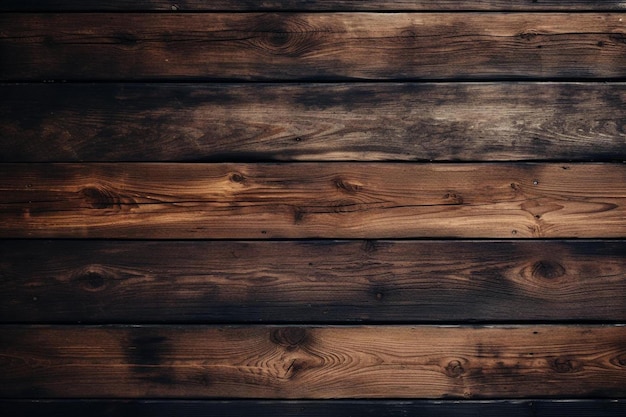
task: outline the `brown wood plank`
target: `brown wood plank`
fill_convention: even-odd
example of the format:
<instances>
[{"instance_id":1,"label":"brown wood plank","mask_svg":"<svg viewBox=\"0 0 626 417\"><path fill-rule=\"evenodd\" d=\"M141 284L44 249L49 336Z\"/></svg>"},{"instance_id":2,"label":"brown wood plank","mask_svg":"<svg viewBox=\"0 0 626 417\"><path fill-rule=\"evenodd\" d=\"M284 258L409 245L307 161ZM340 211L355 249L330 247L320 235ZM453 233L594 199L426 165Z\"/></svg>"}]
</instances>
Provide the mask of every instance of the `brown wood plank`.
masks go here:
<instances>
[{"instance_id":1,"label":"brown wood plank","mask_svg":"<svg viewBox=\"0 0 626 417\"><path fill-rule=\"evenodd\" d=\"M310 84L306 85L252 84L0 84L0 160L4 162L143 161L224 161L433 160L439 161L550 160L626 160L626 84L622 83L458 83Z\"/></svg>"},{"instance_id":2,"label":"brown wood plank","mask_svg":"<svg viewBox=\"0 0 626 417\"><path fill-rule=\"evenodd\" d=\"M180 0L174 1L156 0L4 0L0 4L0 11L116 11L123 10L146 11L240 11L273 10L277 11L292 10L336 11L395 11L470 10L522 10L526 11L547 10L625 10L623 0L570 0L566 2L561 0L440 0L435 2L428 0L271 0L260 1L256 0Z\"/></svg>"},{"instance_id":3,"label":"brown wood plank","mask_svg":"<svg viewBox=\"0 0 626 417\"><path fill-rule=\"evenodd\" d=\"M89 322L93 323L216 322L381 322L556 321L594 320L626 322L626 277L626 241L277 241L211 241L177 242L123 241L22 241L0 240L0 322Z\"/></svg>"},{"instance_id":4,"label":"brown wood plank","mask_svg":"<svg viewBox=\"0 0 626 417\"><path fill-rule=\"evenodd\" d=\"M114 14L12 14L0 14L0 80L20 80L219 79L261 80L346 79L483 79L508 77L571 78L610 78L626 76L626 19L623 14L588 13L308 13Z\"/></svg>"},{"instance_id":5,"label":"brown wood plank","mask_svg":"<svg viewBox=\"0 0 626 417\"><path fill-rule=\"evenodd\" d=\"M626 236L626 164L412 164L390 163L367 164L351 163L239 164L94 163L87 164L0 164L0 237L145 238L386 238L417 237L482 237L486 238L565 237L605 238Z\"/></svg>"},{"instance_id":6,"label":"brown wood plank","mask_svg":"<svg viewBox=\"0 0 626 417\"><path fill-rule=\"evenodd\" d=\"M74 398L78 397L257 398L469 398L511 398L573 396L580 397L623 397L626 393L626 326L582 326L444 327L411 326L339 327L280 327L252 326L230 327L163 326L147 327L94 327L72 326L53 327L7 326L0 333L0 357L4 361L0 381L2 397Z\"/></svg>"},{"instance_id":7,"label":"brown wood plank","mask_svg":"<svg viewBox=\"0 0 626 417\"><path fill-rule=\"evenodd\" d=\"M71 417L88 415L92 417L168 417L179 415L190 417L218 416L223 417L239 417L246 415L296 417L344 417L348 416L381 417L413 416L428 417L509 417L551 417L558 416L581 417L623 417L626 413L626 401L609 399L583 400L537 400L469 400L457 401L427 400L377 400L292 400L0 400L0 412L8 416L48 417L52 415Z\"/></svg>"}]
</instances>

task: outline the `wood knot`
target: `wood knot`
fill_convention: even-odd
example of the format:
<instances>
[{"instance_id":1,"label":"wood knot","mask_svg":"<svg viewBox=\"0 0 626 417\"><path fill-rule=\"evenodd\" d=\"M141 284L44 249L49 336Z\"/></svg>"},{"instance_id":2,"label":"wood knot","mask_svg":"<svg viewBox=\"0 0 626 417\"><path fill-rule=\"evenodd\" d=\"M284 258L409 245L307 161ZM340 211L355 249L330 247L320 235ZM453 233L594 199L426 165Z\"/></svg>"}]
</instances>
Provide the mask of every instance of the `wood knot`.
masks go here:
<instances>
[{"instance_id":1,"label":"wood knot","mask_svg":"<svg viewBox=\"0 0 626 417\"><path fill-rule=\"evenodd\" d=\"M123 206L124 208L139 207L135 200L129 197L125 197L114 191L101 186L90 186L81 189L78 193L81 199L85 201L88 207L92 209L108 209L121 210Z\"/></svg>"},{"instance_id":2,"label":"wood knot","mask_svg":"<svg viewBox=\"0 0 626 417\"><path fill-rule=\"evenodd\" d=\"M105 288L108 279L102 274L98 272L93 271L89 271L79 276L76 280L80 287L87 291L94 292L99 291Z\"/></svg>"},{"instance_id":3,"label":"wood knot","mask_svg":"<svg viewBox=\"0 0 626 417\"><path fill-rule=\"evenodd\" d=\"M551 366L556 372L561 373L568 373L576 371L577 367L575 362L567 358L557 358L552 361Z\"/></svg>"},{"instance_id":4,"label":"wood knot","mask_svg":"<svg viewBox=\"0 0 626 417\"><path fill-rule=\"evenodd\" d=\"M139 39L135 34L131 33L119 33L115 38L116 43L123 45L126 45L131 46L137 44L139 41Z\"/></svg>"},{"instance_id":5,"label":"wood knot","mask_svg":"<svg viewBox=\"0 0 626 417\"><path fill-rule=\"evenodd\" d=\"M232 182L239 183L244 183L246 180L245 176L239 173L234 173L230 175L230 179Z\"/></svg>"},{"instance_id":6,"label":"wood knot","mask_svg":"<svg viewBox=\"0 0 626 417\"><path fill-rule=\"evenodd\" d=\"M448 364L445 369L448 376L454 378L458 378L462 376L465 372L465 370L460 360L453 360L448 363Z\"/></svg>"},{"instance_id":7,"label":"wood knot","mask_svg":"<svg viewBox=\"0 0 626 417\"><path fill-rule=\"evenodd\" d=\"M253 46L276 55L291 57L300 57L305 55L311 51L315 50L322 41L322 31L312 26L306 19L292 15L286 15L266 14L259 17L258 23L251 31L259 35L249 40Z\"/></svg>"},{"instance_id":8,"label":"wood knot","mask_svg":"<svg viewBox=\"0 0 626 417\"><path fill-rule=\"evenodd\" d=\"M564 267L558 263L554 261L546 260L540 260L535 263L532 268L532 275L534 278L545 279L556 279L564 275L566 271Z\"/></svg>"},{"instance_id":9,"label":"wood knot","mask_svg":"<svg viewBox=\"0 0 626 417\"><path fill-rule=\"evenodd\" d=\"M621 367L626 367L626 353L624 354L618 355L617 357L610 361L615 365Z\"/></svg>"},{"instance_id":10,"label":"wood knot","mask_svg":"<svg viewBox=\"0 0 626 417\"><path fill-rule=\"evenodd\" d=\"M517 36L521 39L528 41L535 39L538 35L539 34L533 31L526 31L519 33Z\"/></svg>"},{"instance_id":11,"label":"wood knot","mask_svg":"<svg viewBox=\"0 0 626 417\"><path fill-rule=\"evenodd\" d=\"M451 192L447 193L442 197L450 204L457 205L459 205L463 204L464 200L462 196L462 195L456 193Z\"/></svg>"},{"instance_id":12,"label":"wood knot","mask_svg":"<svg viewBox=\"0 0 626 417\"><path fill-rule=\"evenodd\" d=\"M354 184L342 179L343 178L335 178L333 181L334 186L339 190L350 194L354 194L361 190L361 186L357 184Z\"/></svg>"},{"instance_id":13,"label":"wood knot","mask_svg":"<svg viewBox=\"0 0 626 417\"><path fill-rule=\"evenodd\" d=\"M270 334L270 339L272 343L279 345L286 348L288 350L294 350L306 343L307 339L307 332L305 328L297 327L286 327L272 330Z\"/></svg>"}]
</instances>

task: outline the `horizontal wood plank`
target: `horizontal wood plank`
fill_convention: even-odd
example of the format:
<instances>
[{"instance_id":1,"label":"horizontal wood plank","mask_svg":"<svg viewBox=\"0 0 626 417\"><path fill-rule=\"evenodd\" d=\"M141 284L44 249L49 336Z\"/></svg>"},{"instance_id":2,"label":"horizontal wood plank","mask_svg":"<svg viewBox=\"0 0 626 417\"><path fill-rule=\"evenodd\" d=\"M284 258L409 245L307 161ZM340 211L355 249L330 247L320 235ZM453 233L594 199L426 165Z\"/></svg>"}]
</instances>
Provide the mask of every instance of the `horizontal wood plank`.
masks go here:
<instances>
[{"instance_id":1,"label":"horizontal wood plank","mask_svg":"<svg viewBox=\"0 0 626 417\"><path fill-rule=\"evenodd\" d=\"M427 0L271 0L258 1L250 0L178 0L174 2L165 0L3 0L0 4L0 11L120 11L124 10L143 11L248 11L265 10L282 11L286 10L339 11L395 11L470 10L522 10L526 11L549 10L625 10L625 4L619 0L570 0L566 2L558 0L442 0L435 2Z\"/></svg>"},{"instance_id":2,"label":"horizontal wood plank","mask_svg":"<svg viewBox=\"0 0 626 417\"><path fill-rule=\"evenodd\" d=\"M367 164L351 163L239 164L94 163L87 164L0 164L0 237L109 238L242 238L392 238L435 237L503 238L550 237L620 238L626 236L626 164L412 164L390 163Z\"/></svg>"},{"instance_id":3,"label":"horizontal wood plank","mask_svg":"<svg viewBox=\"0 0 626 417\"><path fill-rule=\"evenodd\" d=\"M558 160L590 161L626 160L626 83L386 83L382 84L310 84L306 85L254 84L0 84L0 162L147 161L213 161L224 162L255 161L416 160L451 161Z\"/></svg>"},{"instance_id":4,"label":"horizontal wood plank","mask_svg":"<svg viewBox=\"0 0 626 417\"><path fill-rule=\"evenodd\" d=\"M217 415L224 417L239 417L243 415L277 415L287 417L318 417L322 415L330 417L361 416L386 417L409 416L432 417L500 417L504 415L511 417L553 417L559 415L574 417L622 417L626 412L626 400L465 400L461 401L449 400L302 400L232 400L228 401L210 400L0 400L0 413L11 416L47 417L52 415L106 417L169 417L182 414L187 417L203 417Z\"/></svg>"},{"instance_id":5,"label":"horizontal wood plank","mask_svg":"<svg viewBox=\"0 0 626 417\"><path fill-rule=\"evenodd\" d=\"M427 79L554 78L576 78L585 79L626 77L626 20L623 14L590 13L259 13L161 14L9 14L0 14L0 80L79 80L200 79L256 80Z\"/></svg>"},{"instance_id":6,"label":"horizontal wood plank","mask_svg":"<svg viewBox=\"0 0 626 417\"><path fill-rule=\"evenodd\" d=\"M77 397L260 398L442 398L509 398L573 396L580 397L624 397L626 393L626 327L620 326L410 327L379 326L373 327L277 327L253 326L231 327L162 326L104 327L65 326L57 327L5 326L0 333L0 357L3 362L0 383L2 397L73 398Z\"/></svg>"},{"instance_id":7,"label":"horizontal wood plank","mask_svg":"<svg viewBox=\"0 0 626 417\"><path fill-rule=\"evenodd\" d=\"M156 323L161 322L199 323L208 322L381 322L556 321L601 320L626 322L626 279L626 241L276 241L196 241L192 242L106 241L0 241L0 322Z\"/></svg>"}]
</instances>

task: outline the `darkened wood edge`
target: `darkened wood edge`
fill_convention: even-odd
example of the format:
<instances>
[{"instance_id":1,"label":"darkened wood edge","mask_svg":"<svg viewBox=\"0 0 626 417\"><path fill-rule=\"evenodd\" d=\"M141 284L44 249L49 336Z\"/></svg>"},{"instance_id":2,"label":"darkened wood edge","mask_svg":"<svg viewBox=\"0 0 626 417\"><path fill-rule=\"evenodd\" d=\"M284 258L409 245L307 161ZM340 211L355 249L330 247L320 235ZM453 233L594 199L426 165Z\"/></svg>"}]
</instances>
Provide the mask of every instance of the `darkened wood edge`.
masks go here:
<instances>
[{"instance_id":1,"label":"darkened wood edge","mask_svg":"<svg viewBox=\"0 0 626 417\"><path fill-rule=\"evenodd\" d=\"M245 1L235 0L80 0L3 0L0 4L0 11L152 11L239 11L274 10L313 11L374 11L378 10L397 11L478 10L514 10L518 11L559 10L625 10L624 3L618 0L572 0L565 2L557 0L518 0L514 1L500 0L446 0L434 2L427 0L376 0L370 1L348 0L320 0L316 1L304 0Z\"/></svg>"},{"instance_id":2,"label":"darkened wood edge","mask_svg":"<svg viewBox=\"0 0 626 417\"><path fill-rule=\"evenodd\" d=\"M0 240L0 322L27 323L132 323L177 322L192 323L295 322L299 321L325 323L432 322L626 321L626 300L618 295L626 293L626 240L551 240L513 241L499 240L455 241L435 240L413 241L401 240L212 241Z\"/></svg>"},{"instance_id":3,"label":"darkened wood edge","mask_svg":"<svg viewBox=\"0 0 626 417\"><path fill-rule=\"evenodd\" d=\"M236 401L168 400L0 400L0 412L5 417L46 417L50 416L133 417L147 416L154 417L184 416L189 417L203 417L213 415L227 417L237 417L245 415L267 416L271 415L309 417L327 416L331 417L354 416L393 417L400 415L408 417L473 417L479 415L483 417L554 417L558 415L574 417L620 417L626 415L626 400L515 400L469 401L386 400L372 401L367 400L277 401L240 400Z\"/></svg>"},{"instance_id":4,"label":"darkened wood edge","mask_svg":"<svg viewBox=\"0 0 626 417\"><path fill-rule=\"evenodd\" d=\"M522 82L490 83L452 83L439 83L235 84L127 83L99 84L0 84L0 112L1 162L142 162L381 161L626 161L626 83L544 83Z\"/></svg>"}]
</instances>

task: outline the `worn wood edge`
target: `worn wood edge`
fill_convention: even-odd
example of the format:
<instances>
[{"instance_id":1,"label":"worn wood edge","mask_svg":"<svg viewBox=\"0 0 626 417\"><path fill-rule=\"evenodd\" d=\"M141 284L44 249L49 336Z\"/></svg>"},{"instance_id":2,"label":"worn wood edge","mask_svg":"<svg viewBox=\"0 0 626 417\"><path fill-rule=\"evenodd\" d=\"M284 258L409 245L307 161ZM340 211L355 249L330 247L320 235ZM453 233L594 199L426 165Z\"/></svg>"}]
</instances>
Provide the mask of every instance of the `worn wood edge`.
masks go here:
<instances>
[{"instance_id":1,"label":"worn wood edge","mask_svg":"<svg viewBox=\"0 0 626 417\"><path fill-rule=\"evenodd\" d=\"M166 11L173 12L196 11L314 11L438 11L446 10L481 11L487 10L510 11L542 11L555 10L598 11L603 10L610 11L625 10L624 2L617 0L573 0L565 3L557 0L517 0L512 2L503 0L448 0L433 2L426 0L378 0L370 1L320 0L316 1L304 0L277 0L260 2L231 0L179 0L175 1L159 0L112 0L108 1L98 0L4 0L0 5L0 11L39 11L43 12L82 11Z\"/></svg>"},{"instance_id":2,"label":"worn wood edge","mask_svg":"<svg viewBox=\"0 0 626 417\"><path fill-rule=\"evenodd\" d=\"M250 241L130 241L0 240L0 322L39 323L146 323L166 321L191 323L290 322L346 323L407 322L527 322L626 321L626 302L617 295L626 292L626 240L464 240Z\"/></svg>"},{"instance_id":3,"label":"worn wood edge","mask_svg":"<svg viewBox=\"0 0 626 417\"><path fill-rule=\"evenodd\" d=\"M490 161L626 161L626 129L620 120L626 119L626 83L520 82L500 83L350 83L293 85L287 84L146 83L80 84L0 84L0 95L5 97L0 106L0 162L212 162L412 161L471 162ZM392 117L400 120L389 124Z\"/></svg>"},{"instance_id":4,"label":"worn wood edge","mask_svg":"<svg viewBox=\"0 0 626 417\"><path fill-rule=\"evenodd\" d=\"M160 417L184 415L190 417L204 417L208 415L217 415L227 417L238 417L244 415L270 415L312 417L324 416L335 417L352 415L386 417L406 416L435 417L473 417L477 415L484 417L500 417L504 415L511 417L553 417L557 415L565 415L573 417L620 417L626 414L626 400L588 400L572 399L550 400L535 399L523 400L464 401L402 400L326 400L318 401L296 400L241 400L231 401L209 400L91 400L87 399L75 400L20 400L0 399L0 413L7 417L17 416L26 417L47 417L51 415L107 417L136 417L143 416Z\"/></svg>"},{"instance_id":5,"label":"worn wood edge","mask_svg":"<svg viewBox=\"0 0 626 417\"><path fill-rule=\"evenodd\" d=\"M576 396L580 398L623 398L626 391L624 325L528 326L153 326L35 326L2 326L3 356L8 359L5 373L0 378L4 386L2 397L15 398L130 398L180 398L321 399L354 398L491 399L558 398Z\"/></svg>"}]
</instances>

